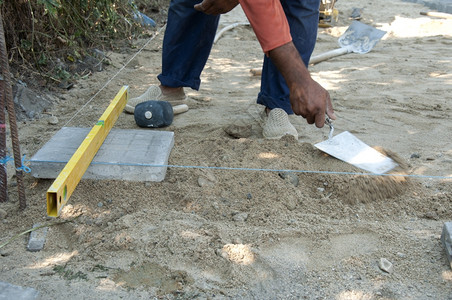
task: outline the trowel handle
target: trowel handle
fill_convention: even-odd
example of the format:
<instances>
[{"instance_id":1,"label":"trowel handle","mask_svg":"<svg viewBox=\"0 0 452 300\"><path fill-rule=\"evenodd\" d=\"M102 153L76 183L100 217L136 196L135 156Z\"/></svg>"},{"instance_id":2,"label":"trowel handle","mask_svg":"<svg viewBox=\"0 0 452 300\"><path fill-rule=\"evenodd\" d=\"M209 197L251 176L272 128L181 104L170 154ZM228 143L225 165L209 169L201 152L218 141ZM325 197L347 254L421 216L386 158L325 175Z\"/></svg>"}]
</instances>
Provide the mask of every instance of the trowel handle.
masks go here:
<instances>
[{"instance_id":1,"label":"trowel handle","mask_svg":"<svg viewBox=\"0 0 452 300\"><path fill-rule=\"evenodd\" d=\"M184 104L180 104L182 105L178 105L173 107L173 111L174 115L186 112L189 108L188 105Z\"/></svg>"},{"instance_id":2,"label":"trowel handle","mask_svg":"<svg viewBox=\"0 0 452 300\"><path fill-rule=\"evenodd\" d=\"M345 47L341 48L340 48L323 53L312 57L311 58L309 62L309 64L314 64L327 60L331 58L349 53L351 51Z\"/></svg>"}]
</instances>

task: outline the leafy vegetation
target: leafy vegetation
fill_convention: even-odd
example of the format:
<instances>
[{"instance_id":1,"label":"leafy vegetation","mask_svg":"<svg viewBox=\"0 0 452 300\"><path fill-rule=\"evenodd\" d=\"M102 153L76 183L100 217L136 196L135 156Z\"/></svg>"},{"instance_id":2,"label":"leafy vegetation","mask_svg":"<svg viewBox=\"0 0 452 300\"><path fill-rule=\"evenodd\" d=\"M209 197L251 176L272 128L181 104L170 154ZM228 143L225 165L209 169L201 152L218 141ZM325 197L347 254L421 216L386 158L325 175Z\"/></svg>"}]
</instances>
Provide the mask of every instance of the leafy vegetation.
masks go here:
<instances>
[{"instance_id":1,"label":"leafy vegetation","mask_svg":"<svg viewBox=\"0 0 452 300\"><path fill-rule=\"evenodd\" d=\"M125 46L130 46L134 39L149 34L149 27L142 25L137 16L141 10L150 15L151 19L155 15L161 20L159 13L163 13L168 1L158 0L151 1L113 0L81 0L77 1L55 0L0 0L1 12L3 17L5 36L10 63L14 69L19 70L20 75L26 71L38 73L49 82L60 83L77 75L82 76L86 75L73 65L84 60L88 56L94 56L89 50L94 48L103 51L107 49L119 49Z\"/></svg>"},{"instance_id":2,"label":"leafy vegetation","mask_svg":"<svg viewBox=\"0 0 452 300\"><path fill-rule=\"evenodd\" d=\"M62 277L67 280L74 280L78 279L83 280L88 280L88 275L80 271L75 272L69 269L68 269L66 265L58 265L53 267L53 271L58 274Z\"/></svg>"}]
</instances>

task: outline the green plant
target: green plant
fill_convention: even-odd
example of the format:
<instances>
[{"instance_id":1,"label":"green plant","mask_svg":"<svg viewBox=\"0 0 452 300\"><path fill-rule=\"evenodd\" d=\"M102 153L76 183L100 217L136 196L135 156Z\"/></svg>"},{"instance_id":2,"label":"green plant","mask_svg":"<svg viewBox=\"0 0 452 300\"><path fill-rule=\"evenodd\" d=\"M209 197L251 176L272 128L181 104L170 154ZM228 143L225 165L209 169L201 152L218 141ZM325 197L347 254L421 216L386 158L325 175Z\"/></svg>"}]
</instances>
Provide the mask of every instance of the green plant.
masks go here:
<instances>
[{"instance_id":1,"label":"green plant","mask_svg":"<svg viewBox=\"0 0 452 300\"><path fill-rule=\"evenodd\" d=\"M53 267L53 271L54 271L65 279L68 280L80 279L84 280L88 280L88 278L86 274L80 271L74 272L71 270L69 268L68 270L66 265L58 265Z\"/></svg>"},{"instance_id":2,"label":"green plant","mask_svg":"<svg viewBox=\"0 0 452 300\"><path fill-rule=\"evenodd\" d=\"M136 37L148 31L133 19L133 9L129 0L81 0L77 1L55 0L0 0L0 7L4 22L5 37L9 54L10 63L17 68L28 69L36 69L45 77L57 82L61 79L67 79L67 72L69 68L62 68L58 66L62 63L75 63L86 55L86 49L93 48L103 49L107 48L111 49L123 42L129 43ZM70 60L71 56L75 60Z\"/></svg>"}]
</instances>

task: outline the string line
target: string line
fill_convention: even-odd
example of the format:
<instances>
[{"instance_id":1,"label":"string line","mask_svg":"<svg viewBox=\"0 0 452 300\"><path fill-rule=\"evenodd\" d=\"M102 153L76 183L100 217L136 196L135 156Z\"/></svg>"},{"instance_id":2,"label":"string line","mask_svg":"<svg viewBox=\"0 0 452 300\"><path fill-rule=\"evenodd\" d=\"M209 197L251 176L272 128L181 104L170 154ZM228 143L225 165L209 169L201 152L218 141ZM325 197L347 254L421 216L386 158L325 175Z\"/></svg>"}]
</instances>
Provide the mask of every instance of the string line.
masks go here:
<instances>
[{"instance_id":1,"label":"string line","mask_svg":"<svg viewBox=\"0 0 452 300\"><path fill-rule=\"evenodd\" d=\"M194 169L228 170L235 171L245 171L268 172L285 172L296 173L319 174L348 175L375 176L385 176L406 177L419 178L442 179L452 179L452 176L423 175L409 174L379 174L359 172L324 171L316 170L302 170L280 169L253 168L239 167L228 167L196 166L181 165L161 164L121 163L98 162L92 162L93 165L107 165L130 166L175 168ZM163 30L165 26L163 26L126 62L98 91L62 126L65 127L89 104L96 98L98 94L106 88L127 66L137 55L141 53L144 48ZM22 159L22 168L25 172L29 172L32 170L28 167L24 166L24 162L59 163L67 163L67 161L49 161L29 160L25 160L25 155ZM5 165L13 159L7 156L5 159L0 161L0 165Z\"/></svg>"},{"instance_id":2,"label":"string line","mask_svg":"<svg viewBox=\"0 0 452 300\"><path fill-rule=\"evenodd\" d=\"M452 179L452 176L428 175L406 174L389 174L391 173L380 174L360 172L330 171L310 170L275 169L259 168L235 167L225 167L221 166L217 167L213 166L180 165L166 164L155 164L133 163L126 163L96 162L92 162L91 165L106 165L127 166L150 167L156 167L194 169L226 170L237 171L246 171L269 172L279 172L298 173L319 174L342 175L348 175L375 176L387 176L402 177L421 178L444 179ZM28 162L41 163L62 163L66 164L68 161L48 161L32 160L28 160Z\"/></svg>"}]
</instances>

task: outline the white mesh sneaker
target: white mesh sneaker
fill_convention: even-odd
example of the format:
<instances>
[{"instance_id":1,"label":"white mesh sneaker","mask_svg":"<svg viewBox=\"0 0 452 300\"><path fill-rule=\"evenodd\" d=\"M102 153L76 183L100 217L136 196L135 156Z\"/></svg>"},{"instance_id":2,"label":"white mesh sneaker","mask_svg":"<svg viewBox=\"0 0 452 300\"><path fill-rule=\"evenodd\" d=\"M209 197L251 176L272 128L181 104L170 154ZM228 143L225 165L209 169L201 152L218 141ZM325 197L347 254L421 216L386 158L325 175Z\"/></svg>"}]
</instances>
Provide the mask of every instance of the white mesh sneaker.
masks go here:
<instances>
[{"instance_id":1,"label":"white mesh sneaker","mask_svg":"<svg viewBox=\"0 0 452 300\"><path fill-rule=\"evenodd\" d=\"M288 115L284 110L279 108L275 108L270 111L265 122L263 129L263 136L267 139L279 139L285 135L291 135L298 139L298 133L295 127L290 123Z\"/></svg>"},{"instance_id":2,"label":"white mesh sneaker","mask_svg":"<svg viewBox=\"0 0 452 300\"><path fill-rule=\"evenodd\" d=\"M124 111L133 115L135 106L143 102L151 100L157 100L168 101L173 106L185 103L184 102L187 98L184 93L176 96L167 96L163 95L160 88L156 85L151 85L147 91L138 97L129 99L126 105Z\"/></svg>"}]
</instances>

